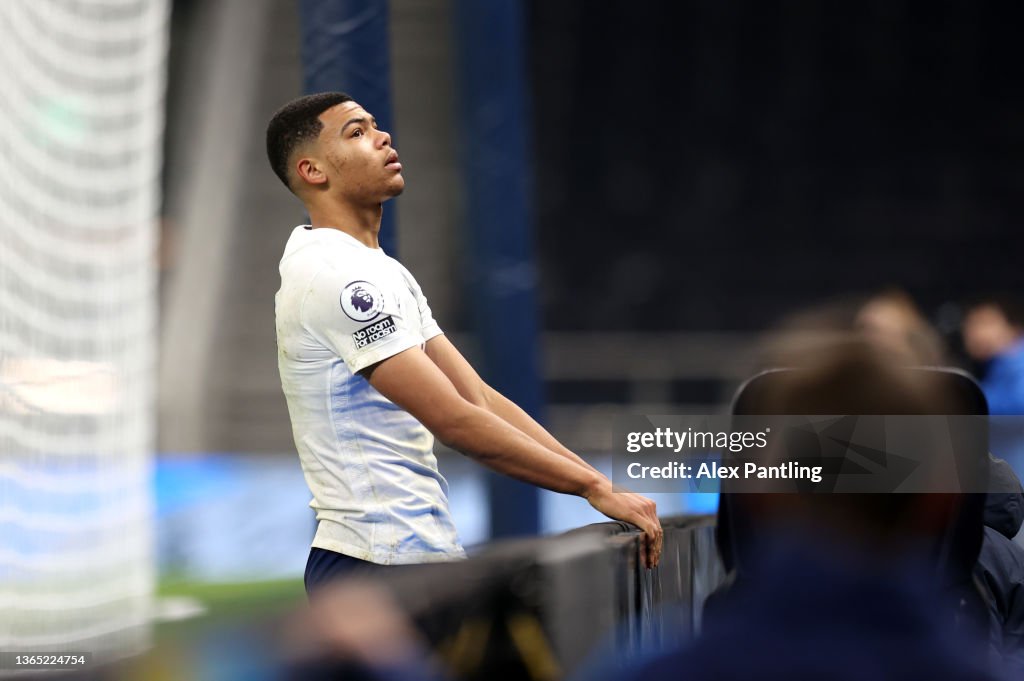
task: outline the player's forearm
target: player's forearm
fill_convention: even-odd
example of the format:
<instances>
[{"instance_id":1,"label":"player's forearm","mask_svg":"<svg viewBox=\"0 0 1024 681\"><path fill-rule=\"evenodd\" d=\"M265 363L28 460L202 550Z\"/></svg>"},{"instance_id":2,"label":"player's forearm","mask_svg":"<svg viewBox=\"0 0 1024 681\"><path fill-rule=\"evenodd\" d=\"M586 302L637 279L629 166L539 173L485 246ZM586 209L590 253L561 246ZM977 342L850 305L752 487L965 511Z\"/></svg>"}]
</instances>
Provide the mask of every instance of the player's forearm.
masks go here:
<instances>
[{"instance_id":1,"label":"player's forearm","mask_svg":"<svg viewBox=\"0 0 1024 681\"><path fill-rule=\"evenodd\" d=\"M596 469L576 454L564 446L541 425L516 404L492 388L486 387L486 408L494 414L525 434L542 446L550 450L558 455L585 467L595 473L599 473Z\"/></svg>"},{"instance_id":2,"label":"player's forearm","mask_svg":"<svg viewBox=\"0 0 1024 681\"><path fill-rule=\"evenodd\" d=\"M436 434L445 444L469 456L495 471L534 485L557 492L588 497L607 483L607 478L585 464L559 455L513 425L485 409L467 405L467 409L445 426L444 431Z\"/></svg>"}]
</instances>

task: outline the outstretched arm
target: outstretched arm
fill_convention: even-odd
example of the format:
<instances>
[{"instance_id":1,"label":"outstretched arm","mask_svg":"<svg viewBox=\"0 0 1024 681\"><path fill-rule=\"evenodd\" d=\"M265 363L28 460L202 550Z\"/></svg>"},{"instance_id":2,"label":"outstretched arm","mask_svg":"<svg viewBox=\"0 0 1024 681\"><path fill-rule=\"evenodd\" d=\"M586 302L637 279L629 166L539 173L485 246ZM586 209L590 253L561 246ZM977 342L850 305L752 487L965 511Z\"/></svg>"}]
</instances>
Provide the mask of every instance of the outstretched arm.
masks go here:
<instances>
[{"instance_id":1,"label":"outstretched arm","mask_svg":"<svg viewBox=\"0 0 1024 681\"><path fill-rule=\"evenodd\" d=\"M583 496L596 509L610 517L635 524L644 532L644 557L648 565L656 565L661 551L662 531L654 502L637 495L615 493L608 479L581 461L558 454L503 419L464 398L446 374L419 347L413 347L365 369L362 373L376 390L414 416L445 444L472 457L493 470L552 491Z\"/></svg>"},{"instance_id":2,"label":"outstretched arm","mask_svg":"<svg viewBox=\"0 0 1024 681\"><path fill-rule=\"evenodd\" d=\"M592 471L597 472L592 466L562 444L520 407L484 382L469 363L445 335L439 335L429 340L426 345L426 352L429 357L449 379L463 398L475 405L486 409L533 439L541 445L561 456L577 463Z\"/></svg>"}]
</instances>

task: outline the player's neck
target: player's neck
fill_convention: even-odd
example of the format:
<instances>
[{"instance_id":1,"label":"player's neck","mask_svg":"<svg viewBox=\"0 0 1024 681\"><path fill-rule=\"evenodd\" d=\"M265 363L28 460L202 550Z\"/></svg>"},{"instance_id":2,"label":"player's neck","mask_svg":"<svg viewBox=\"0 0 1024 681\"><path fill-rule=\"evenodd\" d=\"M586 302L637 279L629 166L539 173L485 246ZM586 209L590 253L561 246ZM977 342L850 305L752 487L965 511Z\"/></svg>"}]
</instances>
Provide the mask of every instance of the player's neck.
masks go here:
<instances>
[{"instance_id":1,"label":"player's neck","mask_svg":"<svg viewBox=\"0 0 1024 681\"><path fill-rule=\"evenodd\" d=\"M379 248L378 236L380 229L382 214L382 203L368 206L355 206L344 204L339 204L324 208L308 206L312 228L333 228L348 234L370 248Z\"/></svg>"}]
</instances>

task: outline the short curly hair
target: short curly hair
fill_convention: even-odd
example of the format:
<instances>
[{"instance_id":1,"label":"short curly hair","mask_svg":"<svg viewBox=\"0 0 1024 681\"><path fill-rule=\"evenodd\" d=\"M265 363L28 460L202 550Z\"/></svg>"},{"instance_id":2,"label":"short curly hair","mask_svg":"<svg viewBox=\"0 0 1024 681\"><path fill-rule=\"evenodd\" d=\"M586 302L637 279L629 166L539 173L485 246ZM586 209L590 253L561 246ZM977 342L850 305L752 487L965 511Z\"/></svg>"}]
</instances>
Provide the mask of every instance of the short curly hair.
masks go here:
<instances>
[{"instance_id":1,"label":"short curly hair","mask_svg":"<svg viewBox=\"0 0 1024 681\"><path fill-rule=\"evenodd\" d=\"M351 101L352 97L342 92L324 92L304 96L287 103L275 113L268 124L266 135L267 155L272 169L289 190L293 190L288 175L289 158L296 149L307 141L314 139L320 134L324 124L318 119L320 114L336 105Z\"/></svg>"}]
</instances>

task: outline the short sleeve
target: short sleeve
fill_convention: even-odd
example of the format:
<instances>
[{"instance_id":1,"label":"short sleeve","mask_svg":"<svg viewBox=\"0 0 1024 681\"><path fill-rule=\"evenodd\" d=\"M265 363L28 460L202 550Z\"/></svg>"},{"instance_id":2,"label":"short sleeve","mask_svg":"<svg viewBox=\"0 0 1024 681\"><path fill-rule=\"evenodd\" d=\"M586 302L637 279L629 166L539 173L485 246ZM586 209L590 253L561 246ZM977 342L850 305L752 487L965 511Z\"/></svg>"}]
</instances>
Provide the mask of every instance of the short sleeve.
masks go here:
<instances>
[{"instance_id":1,"label":"short sleeve","mask_svg":"<svg viewBox=\"0 0 1024 681\"><path fill-rule=\"evenodd\" d=\"M403 265L401 271L413 294L417 305L420 319L420 333L425 341L443 333L439 325L435 320L433 316L427 300L418 283L408 270Z\"/></svg>"},{"instance_id":2,"label":"short sleeve","mask_svg":"<svg viewBox=\"0 0 1024 681\"><path fill-rule=\"evenodd\" d=\"M321 343L341 357L353 373L419 344L420 336L408 328L409 320L403 316L397 303L398 298L385 277L377 276L371 271L360 273L343 273L327 266L314 276L302 302L301 319L304 328Z\"/></svg>"}]
</instances>

